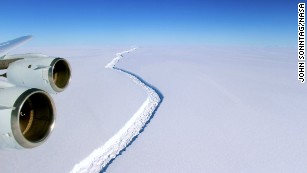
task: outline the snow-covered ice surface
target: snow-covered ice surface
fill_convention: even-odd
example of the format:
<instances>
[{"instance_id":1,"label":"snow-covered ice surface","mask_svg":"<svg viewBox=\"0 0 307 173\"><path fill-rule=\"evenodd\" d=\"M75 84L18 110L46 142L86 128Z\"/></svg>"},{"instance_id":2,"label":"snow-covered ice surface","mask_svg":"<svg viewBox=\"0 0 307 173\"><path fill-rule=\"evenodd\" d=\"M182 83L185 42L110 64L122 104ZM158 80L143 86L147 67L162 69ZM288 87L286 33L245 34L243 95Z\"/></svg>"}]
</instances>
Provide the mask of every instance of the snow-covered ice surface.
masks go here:
<instances>
[{"instance_id":1,"label":"snow-covered ice surface","mask_svg":"<svg viewBox=\"0 0 307 173\"><path fill-rule=\"evenodd\" d=\"M171 172L182 173L190 172L197 173L245 172L254 173L281 172L286 173L297 172L302 173L307 171L307 116L307 86L301 84L297 79L297 70L296 49L279 48L225 47L200 46L196 47L174 47L142 48L135 52L122 62L120 66L141 76L152 83L163 92L164 98L163 103L160 107L158 113L150 124L150 128L146 129L145 135L140 138L120 157L108 168L108 172L113 173L127 172L132 173L167 173Z\"/></svg>"},{"instance_id":2,"label":"snow-covered ice surface","mask_svg":"<svg viewBox=\"0 0 307 173\"><path fill-rule=\"evenodd\" d=\"M130 71L145 79L163 92L164 99L158 111L144 132L118 157L109 165L106 173L133 173L206 172L210 173L233 172L264 173L268 172L289 173L305 173L307 169L307 116L307 84L301 84L297 79L297 66L296 49L286 48L224 47L202 46L168 46L163 47L143 47L127 55L117 63L116 67ZM0 151L0 172L8 173L17 172L29 173L36 172L52 173L56 172L65 173L71 171L74 166L104 144L126 124L147 98L147 94L127 76L110 69L103 68L117 52L128 50L127 46L116 48L85 48L73 49L69 48L55 49L50 48L42 49L16 50L22 52L40 52L57 56L67 57L73 68L73 78L71 84L66 91L53 97L58 111L55 131L45 144L32 150L12 151Z\"/></svg>"},{"instance_id":3,"label":"snow-covered ice surface","mask_svg":"<svg viewBox=\"0 0 307 173\"><path fill-rule=\"evenodd\" d=\"M113 136L102 146L94 151L87 157L75 166L71 172L72 173L85 173L90 172L92 173L104 171L111 162L117 156L130 144L133 142L133 141L144 128L151 118L157 109L162 99L162 95L159 91L154 89L143 80L139 77L132 73L119 68L115 67L119 60L124 57L124 55L133 51L137 49L133 48L133 49L119 53L117 53L115 58L111 62L106 65L106 69L107 68L113 69L125 74L134 82L141 87L147 92L148 96L142 105L126 124Z\"/></svg>"},{"instance_id":4,"label":"snow-covered ice surface","mask_svg":"<svg viewBox=\"0 0 307 173\"><path fill-rule=\"evenodd\" d=\"M131 117L139 108L147 98L147 94L134 83L126 76L103 67L112 59L117 52L124 50L128 50L129 47L123 47L113 48L111 47L97 48L31 48L27 49L23 47L13 52L15 53L34 52L63 57L67 57L72 67L72 80L70 85L64 92L57 95L52 95L55 101L57 113L55 128L47 142L39 147L29 150L0 150L0 173L12 173L16 172L31 173L35 172L54 173L68 173L73 167L87 156L94 150L102 145L118 131Z\"/></svg>"}]
</instances>

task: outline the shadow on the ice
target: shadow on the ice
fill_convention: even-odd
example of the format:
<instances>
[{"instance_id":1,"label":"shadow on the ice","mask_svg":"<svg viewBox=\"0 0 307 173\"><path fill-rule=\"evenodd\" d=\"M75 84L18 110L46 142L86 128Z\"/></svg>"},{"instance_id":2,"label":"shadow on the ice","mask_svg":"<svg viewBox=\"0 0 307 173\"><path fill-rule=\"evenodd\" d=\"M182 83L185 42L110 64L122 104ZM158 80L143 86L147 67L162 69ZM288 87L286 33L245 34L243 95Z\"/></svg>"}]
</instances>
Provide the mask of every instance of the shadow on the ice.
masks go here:
<instances>
[{"instance_id":1,"label":"shadow on the ice","mask_svg":"<svg viewBox=\"0 0 307 173\"><path fill-rule=\"evenodd\" d=\"M155 87L148 83L140 77L137 75L131 72L127 71L126 70L114 67L115 70L118 70L131 75L135 77L143 83L154 90L158 95L160 97L160 101L157 106L155 110L153 112L151 116L148 121L147 121L142 129L141 129L139 134L135 136L127 146L119 152L119 154L114 158L104 167L102 169L100 172L101 173L105 173L108 168L113 162L116 158L123 154L123 153L138 137L145 129L150 122L153 118L161 104L164 98L163 94Z\"/></svg>"}]
</instances>

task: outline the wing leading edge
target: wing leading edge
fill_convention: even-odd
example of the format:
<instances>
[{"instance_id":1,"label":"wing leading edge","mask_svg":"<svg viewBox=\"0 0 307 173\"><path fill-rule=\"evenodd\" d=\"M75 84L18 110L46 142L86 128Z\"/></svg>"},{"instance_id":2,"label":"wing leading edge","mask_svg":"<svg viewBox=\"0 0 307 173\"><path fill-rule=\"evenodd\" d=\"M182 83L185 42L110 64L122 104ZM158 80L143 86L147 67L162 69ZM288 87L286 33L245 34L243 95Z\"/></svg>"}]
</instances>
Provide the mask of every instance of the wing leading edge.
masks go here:
<instances>
[{"instance_id":1,"label":"wing leading edge","mask_svg":"<svg viewBox=\"0 0 307 173\"><path fill-rule=\"evenodd\" d=\"M25 36L14 39L3 43L0 43L0 59L3 59L6 54L10 51L18 47L32 38L32 36L28 35L30 36Z\"/></svg>"}]
</instances>

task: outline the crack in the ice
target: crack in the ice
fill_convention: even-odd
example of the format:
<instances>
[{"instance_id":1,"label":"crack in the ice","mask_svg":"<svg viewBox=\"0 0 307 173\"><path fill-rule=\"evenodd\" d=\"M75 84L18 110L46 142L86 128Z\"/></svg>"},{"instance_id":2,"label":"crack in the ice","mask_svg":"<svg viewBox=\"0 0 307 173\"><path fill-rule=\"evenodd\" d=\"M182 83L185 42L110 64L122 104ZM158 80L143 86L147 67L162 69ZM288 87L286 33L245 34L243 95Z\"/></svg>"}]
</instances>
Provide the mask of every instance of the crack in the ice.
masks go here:
<instances>
[{"instance_id":1,"label":"crack in the ice","mask_svg":"<svg viewBox=\"0 0 307 173\"><path fill-rule=\"evenodd\" d=\"M148 83L140 77L133 73L116 67L115 66L123 56L125 54L136 50L136 48L130 50L119 53L117 53L115 58L108 64L107 63L106 68L109 68L125 74L134 82L143 88L147 92L148 96L146 100L138 110L122 128L101 147L92 152L91 154L74 167L71 173L90 172L105 172L109 165L113 162L115 158L122 154L123 151L133 143L141 132L143 132L145 128L150 121L153 117L161 103L163 99L162 93L157 89Z\"/></svg>"}]
</instances>

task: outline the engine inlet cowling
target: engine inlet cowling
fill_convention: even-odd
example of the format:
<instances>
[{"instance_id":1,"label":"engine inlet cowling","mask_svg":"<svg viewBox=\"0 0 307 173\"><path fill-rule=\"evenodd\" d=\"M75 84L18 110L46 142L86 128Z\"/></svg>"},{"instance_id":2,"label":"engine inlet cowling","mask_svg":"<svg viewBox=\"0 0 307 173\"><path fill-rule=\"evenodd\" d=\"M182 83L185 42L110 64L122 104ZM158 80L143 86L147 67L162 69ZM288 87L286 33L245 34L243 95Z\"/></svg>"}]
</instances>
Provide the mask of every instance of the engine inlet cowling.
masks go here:
<instances>
[{"instance_id":1,"label":"engine inlet cowling","mask_svg":"<svg viewBox=\"0 0 307 173\"><path fill-rule=\"evenodd\" d=\"M54 103L52 99L48 93L42 90L33 88L29 89L21 87L8 87L0 90L0 105L2 106L0 109L0 148L14 148L18 149L29 148L33 148L39 146L45 142L50 135L54 127L56 114L56 111Z\"/></svg>"},{"instance_id":2,"label":"engine inlet cowling","mask_svg":"<svg viewBox=\"0 0 307 173\"><path fill-rule=\"evenodd\" d=\"M22 147L27 148L32 148L38 146L44 142L47 138L51 132L54 127L55 117L55 109L54 104L51 98L48 94L43 91L34 89L30 89L23 93L16 101L14 105L15 109L12 112L11 118L11 122L12 132L15 139Z\"/></svg>"},{"instance_id":3,"label":"engine inlet cowling","mask_svg":"<svg viewBox=\"0 0 307 173\"><path fill-rule=\"evenodd\" d=\"M49 70L49 75L48 73L49 79L49 83L50 81L51 86L56 92L60 92L64 90L68 85L70 81L71 77L71 72L70 67L68 63L65 59L61 58L57 58L53 60L51 64L51 68Z\"/></svg>"},{"instance_id":4,"label":"engine inlet cowling","mask_svg":"<svg viewBox=\"0 0 307 173\"><path fill-rule=\"evenodd\" d=\"M6 75L9 82L19 86L30 88L36 88L44 90L50 93L58 93L64 91L68 85L70 81L71 77L71 69L69 63L63 58L42 57L40 58L27 58L23 59L10 63L7 69L7 73ZM22 55L17 56L22 58Z\"/></svg>"}]
</instances>

